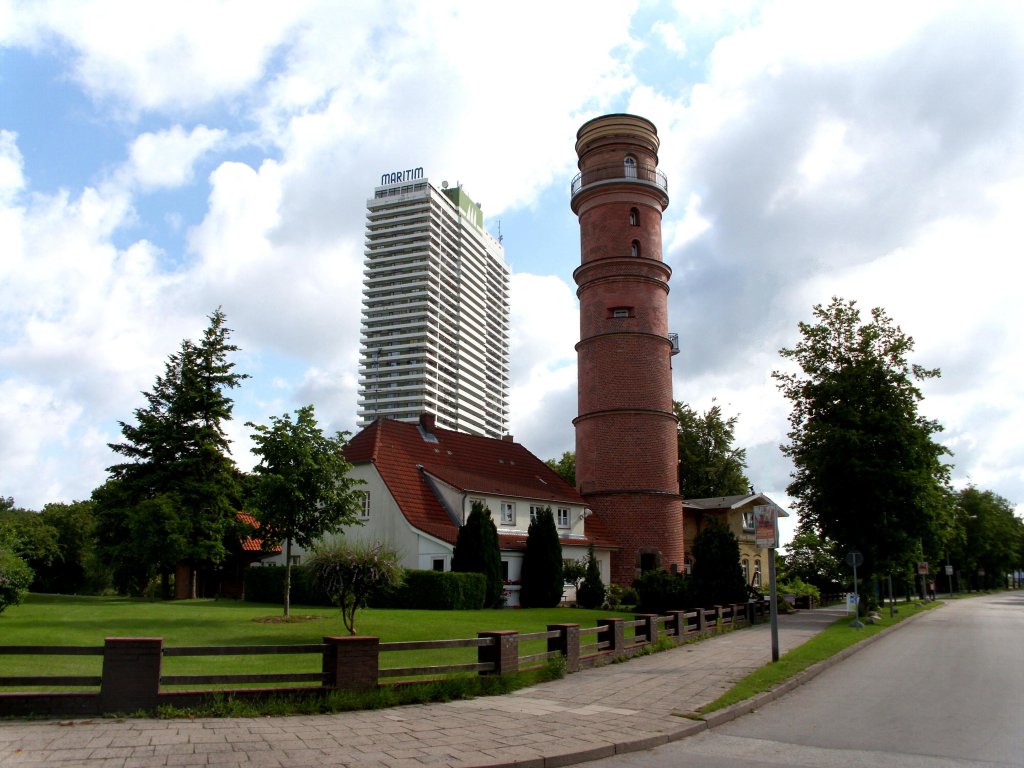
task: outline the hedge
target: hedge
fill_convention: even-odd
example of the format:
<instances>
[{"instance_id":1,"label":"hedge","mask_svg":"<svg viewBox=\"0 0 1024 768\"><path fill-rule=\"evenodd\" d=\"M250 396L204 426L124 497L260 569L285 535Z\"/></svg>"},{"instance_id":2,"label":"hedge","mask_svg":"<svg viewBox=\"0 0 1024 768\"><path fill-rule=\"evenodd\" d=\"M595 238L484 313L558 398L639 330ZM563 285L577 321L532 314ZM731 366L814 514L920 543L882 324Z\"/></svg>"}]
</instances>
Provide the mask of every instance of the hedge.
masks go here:
<instances>
[{"instance_id":1,"label":"hedge","mask_svg":"<svg viewBox=\"0 0 1024 768\"><path fill-rule=\"evenodd\" d=\"M425 570L406 570L401 587L385 590L369 599L369 606L383 608L409 608L443 610L470 610L483 608L486 594L486 578L481 573L460 573ZM284 566L262 566L248 568L245 573L245 598L246 602L283 603L283 590L285 571ZM332 605L333 601L328 595L315 587L308 571L304 566L292 566L291 604L296 605Z\"/></svg>"},{"instance_id":2,"label":"hedge","mask_svg":"<svg viewBox=\"0 0 1024 768\"><path fill-rule=\"evenodd\" d=\"M485 574L466 572L445 572L429 570L406 570L403 584L397 588L381 592L369 601L371 606L385 608L412 608L434 610L472 610L484 608L487 584Z\"/></svg>"}]
</instances>

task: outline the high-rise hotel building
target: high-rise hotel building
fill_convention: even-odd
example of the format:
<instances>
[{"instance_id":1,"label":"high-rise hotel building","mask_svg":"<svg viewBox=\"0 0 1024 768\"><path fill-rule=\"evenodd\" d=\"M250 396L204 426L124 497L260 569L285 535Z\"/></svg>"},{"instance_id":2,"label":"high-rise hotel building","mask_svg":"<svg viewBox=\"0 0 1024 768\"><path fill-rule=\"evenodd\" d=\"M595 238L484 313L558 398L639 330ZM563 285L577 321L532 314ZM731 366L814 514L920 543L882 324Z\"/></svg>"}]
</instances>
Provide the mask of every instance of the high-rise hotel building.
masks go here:
<instances>
[{"instance_id":1,"label":"high-rise hotel building","mask_svg":"<svg viewBox=\"0 0 1024 768\"><path fill-rule=\"evenodd\" d=\"M437 426L500 439L507 431L509 364L509 272L501 243L484 229L482 209L458 186L436 188L419 168L384 175L367 207L358 415L360 428L380 417L416 422L422 412L434 413Z\"/></svg>"}]
</instances>

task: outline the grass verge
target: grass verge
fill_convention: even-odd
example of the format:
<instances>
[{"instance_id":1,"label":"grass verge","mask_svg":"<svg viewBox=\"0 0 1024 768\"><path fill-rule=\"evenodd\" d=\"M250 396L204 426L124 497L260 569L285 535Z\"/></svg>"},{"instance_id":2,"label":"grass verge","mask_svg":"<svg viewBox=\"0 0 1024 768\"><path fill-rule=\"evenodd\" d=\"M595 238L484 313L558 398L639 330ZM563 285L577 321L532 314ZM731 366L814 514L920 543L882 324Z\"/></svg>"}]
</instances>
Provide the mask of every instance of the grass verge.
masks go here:
<instances>
[{"instance_id":1,"label":"grass verge","mask_svg":"<svg viewBox=\"0 0 1024 768\"><path fill-rule=\"evenodd\" d=\"M191 707L161 706L156 713L157 717L167 719L186 718L257 717L326 714L350 711L373 710L405 705L434 703L505 694L527 687L563 677L565 673L564 660L557 659L540 668L504 676L484 676L462 675L438 680L385 686L367 692L338 691L329 693L321 697L311 696L272 695L264 699L247 699L235 697L229 694L212 696L202 705ZM148 713L136 713L144 717Z\"/></svg>"},{"instance_id":2,"label":"grass verge","mask_svg":"<svg viewBox=\"0 0 1024 768\"><path fill-rule=\"evenodd\" d=\"M899 612L895 617L889 617L887 608L882 609L882 618L875 624L867 624L860 628L851 628L849 616L839 619L824 630L796 648L781 656L778 662L769 663L740 680L735 686L713 702L698 709L698 714L707 714L746 700L756 695L770 690L818 662L828 659L847 648L890 627L910 617L938 606L938 602L925 603L907 603L898 605Z\"/></svg>"}]
</instances>

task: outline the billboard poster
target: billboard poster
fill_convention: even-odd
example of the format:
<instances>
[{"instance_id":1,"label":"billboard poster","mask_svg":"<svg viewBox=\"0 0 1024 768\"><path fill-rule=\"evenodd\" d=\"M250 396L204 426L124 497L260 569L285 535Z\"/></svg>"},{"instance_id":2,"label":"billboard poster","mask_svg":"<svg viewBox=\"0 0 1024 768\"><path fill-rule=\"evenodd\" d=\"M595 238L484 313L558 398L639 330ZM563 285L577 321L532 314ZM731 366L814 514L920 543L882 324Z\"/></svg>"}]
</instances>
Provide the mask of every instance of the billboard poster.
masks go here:
<instances>
[{"instance_id":1,"label":"billboard poster","mask_svg":"<svg viewBox=\"0 0 1024 768\"><path fill-rule=\"evenodd\" d=\"M777 538L777 507L772 504L754 506L755 526L755 543L758 548L774 548L778 547Z\"/></svg>"}]
</instances>

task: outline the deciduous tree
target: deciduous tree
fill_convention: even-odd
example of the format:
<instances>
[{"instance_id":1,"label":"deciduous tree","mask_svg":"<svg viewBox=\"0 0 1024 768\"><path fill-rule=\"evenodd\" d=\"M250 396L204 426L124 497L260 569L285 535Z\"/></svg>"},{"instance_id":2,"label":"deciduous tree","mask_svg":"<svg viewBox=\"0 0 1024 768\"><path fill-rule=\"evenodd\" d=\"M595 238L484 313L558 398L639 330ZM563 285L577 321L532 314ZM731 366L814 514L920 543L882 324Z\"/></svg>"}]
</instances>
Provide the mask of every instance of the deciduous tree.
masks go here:
<instances>
[{"instance_id":1,"label":"deciduous tree","mask_svg":"<svg viewBox=\"0 0 1024 768\"><path fill-rule=\"evenodd\" d=\"M740 563L739 543L735 534L725 525L715 520L710 520L695 537L692 546L694 561L693 574L693 596L700 607L747 602L747 588Z\"/></svg>"},{"instance_id":2,"label":"deciduous tree","mask_svg":"<svg viewBox=\"0 0 1024 768\"><path fill-rule=\"evenodd\" d=\"M933 546L940 527L935 523L948 505L948 469L942 460L947 451L933 439L942 427L918 413L923 396L917 382L938 376L940 372L909 362L914 343L879 307L872 310L870 320L864 323L855 302L834 298L828 306L814 306L815 323L800 323L801 340L793 347L780 350L782 357L796 363L800 372L778 371L772 373L783 393L791 402L789 441L781 450L794 462L792 481L787 488L804 523L845 550L858 549L864 556L863 574L880 574L905 565Z\"/></svg>"},{"instance_id":3,"label":"deciduous tree","mask_svg":"<svg viewBox=\"0 0 1024 768\"><path fill-rule=\"evenodd\" d=\"M261 458L254 470L257 477L254 490L255 515L260 524L260 537L267 542L284 541L285 555L284 616L290 615L291 556L293 543L309 549L326 534L335 532L348 524L358 524L363 495L356 489L363 481L348 476L352 466L341 453L349 435L341 431L333 437L326 436L316 422L313 404L297 409L294 422L288 414L272 418L270 427L246 422L253 430L254 453Z\"/></svg>"},{"instance_id":4,"label":"deciduous tree","mask_svg":"<svg viewBox=\"0 0 1024 768\"><path fill-rule=\"evenodd\" d=\"M559 460L549 459L545 463L566 481L570 485L576 487L575 473L576 469L576 461L575 452L571 451L565 451Z\"/></svg>"},{"instance_id":5,"label":"deciduous tree","mask_svg":"<svg viewBox=\"0 0 1024 768\"><path fill-rule=\"evenodd\" d=\"M734 446L734 432L738 416L724 418L720 406L715 404L701 415L683 402L674 402L674 411L678 421L678 440L680 491L684 498L692 499L747 494L750 482L744 473L746 466L746 450Z\"/></svg>"},{"instance_id":6,"label":"deciduous tree","mask_svg":"<svg viewBox=\"0 0 1024 768\"><path fill-rule=\"evenodd\" d=\"M358 608L365 604L367 597L376 590L388 587L397 587L402 583L403 572L397 553L387 545L342 541L325 545L315 550L308 563L308 567L316 584L335 600L342 610L343 621L350 634L356 634L355 617Z\"/></svg>"}]
</instances>

